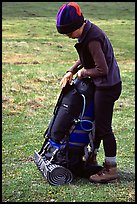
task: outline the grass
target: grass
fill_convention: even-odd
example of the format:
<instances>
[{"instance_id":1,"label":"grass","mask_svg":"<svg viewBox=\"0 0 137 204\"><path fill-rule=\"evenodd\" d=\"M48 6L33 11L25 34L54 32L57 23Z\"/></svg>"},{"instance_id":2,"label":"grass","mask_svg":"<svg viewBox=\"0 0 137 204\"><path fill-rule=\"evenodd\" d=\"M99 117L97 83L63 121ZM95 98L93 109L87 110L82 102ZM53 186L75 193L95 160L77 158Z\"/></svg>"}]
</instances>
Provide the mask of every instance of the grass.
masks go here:
<instances>
[{"instance_id":1,"label":"grass","mask_svg":"<svg viewBox=\"0 0 137 204\"><path fill-rule=\"evenodd\" d=\"M113 129L116 136L118 149L117 154L117 160L119 172L121 178L119 182L105 185L91 184L87 179L77 179L72 184L63 186L50 186L37 169L34 163L30 158L33 154L34 150L39 150L43 142L43 134L47 127L51 119L56 102L61 90L59 83L66 70L74 63L77 58L77 54L74 45L76 41L63 36L57 33L55 25L55 19L57 11L64 2L3 2L2 5L2 65L2 201L5 202L100 202L135 202L135 114L135 40L135 2L78 2L86 18L88 18L103 29L109 37L113 45L117 60L120 67L123 84L123 90L119 100L116 102L113 119ZM99 163L103 162L104 157L102 144L98 156Z\"/></svg>"}]
</instances>

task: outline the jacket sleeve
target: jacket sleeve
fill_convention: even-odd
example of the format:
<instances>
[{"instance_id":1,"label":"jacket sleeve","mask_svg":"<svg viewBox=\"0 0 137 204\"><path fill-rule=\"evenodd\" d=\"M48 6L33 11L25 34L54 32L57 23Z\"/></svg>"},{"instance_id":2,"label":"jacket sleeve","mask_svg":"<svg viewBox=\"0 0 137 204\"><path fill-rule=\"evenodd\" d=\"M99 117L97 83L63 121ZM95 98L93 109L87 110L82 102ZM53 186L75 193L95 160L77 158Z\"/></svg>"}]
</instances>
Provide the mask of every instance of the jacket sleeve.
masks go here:
<instances>
[{"instance_id":1,"label":"jacket sleeve","mask_svg":"<svg viewBox=\"0 0 137 204\"><path fill-rule=\"evenodd\" d=\"M89 50L92 56L95 63L95 67L87 70L88 73L87 74L92 77L104 76L108 74L108 68L107 63L105 57L105 56L101 47L101 45L99 41L91 41L88 46L89 46Z\"/></svg>"},{"instance_id":2,"label":"jacket sleeve","mask_svg":"<svg viewBox=\"0 0 137 204\"><path fill-rule=\"evenodd\" d=\"M68 71L72 72L73 75L77 73L79 69L81 69L83 67L79 58L76 62L67 72L70 72Z\"/></svg>"}]
</instances>

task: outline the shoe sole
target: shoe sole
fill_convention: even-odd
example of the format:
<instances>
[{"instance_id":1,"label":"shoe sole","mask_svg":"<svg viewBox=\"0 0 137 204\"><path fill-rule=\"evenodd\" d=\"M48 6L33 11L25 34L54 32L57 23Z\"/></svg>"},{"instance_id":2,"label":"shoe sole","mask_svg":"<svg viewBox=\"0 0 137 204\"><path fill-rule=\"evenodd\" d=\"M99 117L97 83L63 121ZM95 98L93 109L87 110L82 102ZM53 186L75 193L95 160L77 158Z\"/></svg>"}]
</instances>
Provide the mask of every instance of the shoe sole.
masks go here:
<instances>
[{"instance_id":1,"label":"shoe sole","mask_svg":"<svg viewBox=\"0 0 137 204\"><path fill-rule=\"evenodd\" d=\"M114 178L116 179L112 179L108 181L104 180L100 181L88 180L92 183L98 183L105 184L110 183L114 183L118 182L119 178Z\"/></svg>"}]
</instances>

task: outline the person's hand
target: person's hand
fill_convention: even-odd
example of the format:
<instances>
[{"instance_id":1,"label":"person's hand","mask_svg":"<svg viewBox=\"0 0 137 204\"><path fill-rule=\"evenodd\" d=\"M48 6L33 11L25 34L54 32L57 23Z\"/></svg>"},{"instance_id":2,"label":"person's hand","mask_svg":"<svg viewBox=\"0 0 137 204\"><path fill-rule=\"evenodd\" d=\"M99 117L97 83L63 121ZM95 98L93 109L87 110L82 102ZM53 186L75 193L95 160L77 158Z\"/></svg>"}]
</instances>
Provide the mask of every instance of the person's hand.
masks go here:
<instances>
[{"instance_id":1,"label":"person's hand","mask_svg":"<svg viewBox=\"0 0 137 204\"><path fill-rule=\"evenodd\" d=\"M66 85L69 80L69 83L71 83L73 76L72 72L67 72L62 79L60 83L60 84L62 87L62 88L66 86Z\"/></svg>"},{"instance_id":2,"label":"person's hand","mask_svg":"<svg viewBox=\"0 0 137 204\"><path fill-rule=\"evenodd\" d=\"M77 75L79 79L83 78L88 76L87 70L83 68L82 69L78 71Z\"/></svg>"}]
</instances>

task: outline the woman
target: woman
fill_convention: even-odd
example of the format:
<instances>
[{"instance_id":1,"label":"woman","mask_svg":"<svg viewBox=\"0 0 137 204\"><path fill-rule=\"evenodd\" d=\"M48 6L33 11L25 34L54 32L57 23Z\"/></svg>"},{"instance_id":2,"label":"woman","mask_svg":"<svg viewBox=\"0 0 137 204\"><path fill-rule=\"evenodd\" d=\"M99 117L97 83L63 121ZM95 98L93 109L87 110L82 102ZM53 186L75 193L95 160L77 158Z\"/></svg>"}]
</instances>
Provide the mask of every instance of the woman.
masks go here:
<instances>
[{"instance_id":1,"label":"woman","mask_svg":"<svg viewBox=\"0 0 137 204\"><path fill-rule=\"evenodd\" d=\"M105 33L97 26L88 20L89 19L84 20L84 17L78 4L71 2L67 4L64 4L59 10L56 17L56 28L60 34L64 34L73 39L77 37L78 43L74 44L80 58L76 62L66 73L60 82L63 88L69 80L69 83L71 83L73 77L76 73L80 79L86 77L90 77L93 81L95 86L94 101L95 123L95 130L94 153L90 161L97 164L96 157L102 139L103 145L105 157L104 159L103 168L99 173L90 176L89 181L94 182L105 183L114 181L118 178L116 158L117 149L116 140L111 126L112 124L113 109L115 101L119 98L122 88L122 84L121 80L119 67L115 58L112 45ZM80 71L78 67L82 67Z\"/></svg>"}]
</instances>

